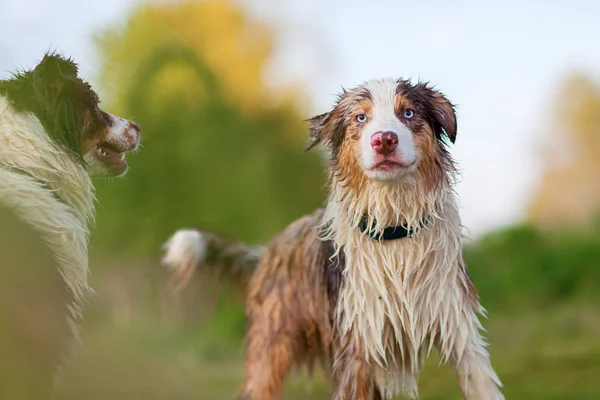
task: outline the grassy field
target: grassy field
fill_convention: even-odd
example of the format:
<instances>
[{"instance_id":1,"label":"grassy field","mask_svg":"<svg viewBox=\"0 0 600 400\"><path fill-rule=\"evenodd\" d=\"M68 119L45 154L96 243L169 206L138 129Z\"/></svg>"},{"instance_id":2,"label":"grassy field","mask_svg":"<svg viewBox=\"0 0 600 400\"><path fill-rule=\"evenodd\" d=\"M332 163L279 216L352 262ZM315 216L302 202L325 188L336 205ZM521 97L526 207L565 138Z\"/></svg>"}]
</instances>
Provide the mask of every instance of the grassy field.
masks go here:
<instances>
[{"instance_id":1,"label":"grassy field","mask_svg":"<svg viewBox=\"0 0 600 400\"><path fill-rule=\"evenodd\" d=\"M232 399L242 378L243 347L239 340L238 327L227 328L227 322L220 321L221 329L216 329L212 320L206 319L207 329L201 328L192 334L164 324L157 324L157 318L143 318L138 315L127 323L102 324L90 331L86 338L88 353L67 372L66 388L63 393L66 399L178 399ZM506 399L549 400L600 400L600 307L581 304L567 304L541 312L523 312L519 310L501 315L491 315L485 324L491 344L492 361L504 384ZM420 380L420 398L429 400L461 399L455 377L447 365L438 366L436 354L428 362ZM330 393L321 374L312 383L299 374L295 374L288 382L285 399L329 399Z\"/></svg>"},{"instance_id":2,"label":"grassy field","mask_svg":"<svg viewBox=\"0 0 600 400\"><path fill-rule=\"evenodd\" d=\"M62 398L66 400L97 399L150 400L233 399L242 379L244 349L242 339L245 322L241 305L241 295L222 287L218 300L207 281L194 280L184 292L174 298L164 297L165 272L155 261L109 264L111 260L97 260L96 265L106 265L106 269L98 268L92 284L99 295L89 307L84 337L88 352L73 363L67 371ZM489 319L485 322L493 364L505 386L506 399L541 400L600 400L600 301L598 295L600 277L597 261L600 257L600 218L594 229L565 232L543 232L529 226L520 226L489 234L466 248L465 257L489 314ZM456 378L447 365L438 366L437 354L433 354L423 372L419 383L421 400L461 399ZM327 373L320 373L311 383L301 374L294 374L287 382L285 399L327 399L331 397L326 382Z\"/></svg>"}]
</instances>

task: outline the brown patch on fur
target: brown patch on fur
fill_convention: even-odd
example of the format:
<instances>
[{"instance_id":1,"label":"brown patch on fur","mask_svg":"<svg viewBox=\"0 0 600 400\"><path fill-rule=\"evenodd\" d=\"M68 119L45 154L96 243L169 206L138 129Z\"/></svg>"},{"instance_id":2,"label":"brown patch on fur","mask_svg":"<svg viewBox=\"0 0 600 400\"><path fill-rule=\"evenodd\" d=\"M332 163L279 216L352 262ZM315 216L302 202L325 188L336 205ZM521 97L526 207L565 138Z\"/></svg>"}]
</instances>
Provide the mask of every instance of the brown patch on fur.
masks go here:
<instances>
[{"instance_id":1,"label":"brown patch on fur","mask_svg":"<svg viewBox=\"0 0 600 400\"><path fill-rule=\"evenodd\" d=\"M444 185L451 184L448 172L454 172L454 166L443 139L444 134L453 144L456 138L456 118L453 106L441 93L434 90L426 84L418 84L414 86L405 81L400 81L397 88L395 108L397 116L412 130L414 141L419 153L420 159L419 170L422 174L427 190L432 191ZM403 114L406 109L411 109L415 111L414 117L410 119L403 118Z\"/></svg>"},{"instance_id":2,"label":"brown patch on fur","mask_svg":"<svg viewBox=\"0 0 600 400\"><path fill-rule=\"evenodd\" d=\"M432 191L446 184L449 184L447 172L449 166L447 161L438 144L429 125L424 124L421 130L414 132L414 141L420 156L420 162L418 168L422 175L424 184L427 191Z\"/></svg>"},{"instance_id":3,"label":"brown patch on fur","mask_svg":"<svg viewBox=\"0 0 600 400\"><path fill-rule=\"evenodd\" d=\"M353 112L349 117L354 121L358 114L366 114L368 118L371 116L372 112L373 105L373 101L370 95L362 94L358 94L356 97L355 106Z\"/></svg>"},{"instance_id":4,"label":"brown patch on fur","mask_svg":"<svg viewBox=\"0 0 600 400\"><path fill-rule=\"evenodd\" d=\"M479 302L479 294L473 282L467 266L462 257L461 257L460 261L461 275L462 279L459 279L457 283L463 292L464 298L468 300L469 306L477 310L481 310L481 306Z\"/></svg>"},{"instance_id":5,"label":"brown patch on fur","mask_svg":"<svg viewBox=\"0 0 600 400\"><path fill-rule=\"evenodd\" d=\"M358 146L361 135L361 128L356 121L358 114L364 114L369 118L372 113L373 102L370 96L364 93L360 93L348 99L352 106L347 109L344 113L348 114L345 139L340 146L339 155L331 161L330 168L330 172L331 178L335 178L340 184L351 190L350 195L358 195L366 183L367 179L359 163L357 156L359 152Z\"/></svg>"},{"instance_id":6,"label":"brown patch on fur","mask_svg":"<svg viewBox=\"0 0 600 400\"><path fill-rule=\"evenodd\" d=\"M343 273L345 261L345 257L343 251L339 252L339 255L333 256L335 251L333 243L330 239L322 242L321 248L318 257L318 264L323 265L323 269L325 273L325 278L327 285L327 290L328 298L331 310L331 318L333 323L334 311L338 302L339 292L343 282Z\"/></svg>"},{"instance_id":7,"label":"brown patch on fur","mask_svg":"<svg viewBox=\"0 0 600 400\"><path fill-rule=\"evenodd\" d=\"M330 181L334 179L341 185L350 190L348 196L357 196L362 190L367 182L367 178L364 173L362 168L359 164L357 156L359 142L355 139L349 139L344 141L340 148L339 154L337 158L332 160L330 164ZM349 127L348 130L351 134L358 130L354 127Z\"/></svg>"},{"instance_id":8,"label":"brown patch on fur","mask_svg":"<svg viewBox=\"0 0 600 400\"><path fill-rule=\"evenodd\" d=\"M418 152L420 161L418 168L423 178L426 190L430 191L434 190L444 184L448 183L447 178L448 163L446 160L446 155L441 151L439 143L430 125L427 120L427 115L418 104L413 103L405 92L401 91L396 94L395 110L397 115L413 132L413 139ZM407 119L403 117L404 111L408 109L417 110L413 118Z\"/></svg>"},{"instance_id":9,"label":"brown patch on fur","mask_svg":"<svg viewBox=\"0 0 600 400\"><path fill-rule=\"evenodd\" d=\"M99 130L94 133L91 137L83 142L82 147L80 153L82 155L88 152L98 145L97 144L105 139L108 135L110 131L110 125L106 125Z\"/></svg>"},{"instance_id":10,"label":"brown patch on fur","mask_svg":"<svg viewBox=\"0 0 600 400\"><path fill-rule=\"evenodd\" d=\"M348 92L344 91L339 97L335 108L330 112L318 115L308 120L309 124L309 141L304 151L307 151L319 143L323 142L330 150L332 154L332 161L337 158L340 148L347 137L351 138L355 140L359 139L360 131L346 129L353 125L356 126L354 117L360 113L370 113L372 106L372 98L371 94L368 90L359 88Z\"/></svg>"},{"instance_id":11,"label":"brown patch on fur","mask_svg":"<svg viewBox=\"0 0 600 400\"><path fill-rule=\"evenodd\" d=\"M335 358L333 370L334 382L335 389L333 397L334 400L370 400L381 399L381 395L375 385L373 378L373 368L366 360L364 351L360 345L347 336L341 337L336 331L334 343L336 344Z\"/></svg>"},{"instance_id":12,"label":"brown patch on fur","mask_svg":"<svg viewBox=\"0 0 600 400\"><path fill-rule=\"evenodd\" d=\"M359 142L361 135L361 128L355 118L360 114L370 116L372 112L373 102L371 95L367 90L354 90L341 96L336 106L330 113L322 114L311 119L310 139L306 151L322 140L328 146L332 153L329 170L330 180L334 178L342 185L350 190L349 195L358 195L366 183L367 179L362 170L357 158Z\"/></svg>"},{"instance_id":13,"label":"brown patch on fur","mask_svg":"<svg viewBox=\"0 0 600 400\"><path fill-rule=\"evenodd\" d=\"M297 220L273 240L266 250L249 284L246 302L247 322L246 340L248 345L245 368L245 378L241 394L250 398L265 400L280 398L285 378L293 366L306 367L312 372L316 362L327 364L330 356L331 326L325 267L325 260L329 261L329 256L321 251L322 245L317 236L322 213L322 209L315 213Z\"/></svg>"},{"instance_id":14,"label":"brown patch on fur","mask_svg":"<svg viewBox=\"0 0 600 400\"><path fill-rule=\"evenodd\" d=\"M437 138L441 140L442 136L446 136L453 143L455 142L457 133L457 123L454 106L442 93L436 90L426 83L420 83L413 85L408 81L399 79L396 91L397 95L405 96L409 99L416 111L423 116L424 120L431 125Z\"/></svg>"}]
</instances>

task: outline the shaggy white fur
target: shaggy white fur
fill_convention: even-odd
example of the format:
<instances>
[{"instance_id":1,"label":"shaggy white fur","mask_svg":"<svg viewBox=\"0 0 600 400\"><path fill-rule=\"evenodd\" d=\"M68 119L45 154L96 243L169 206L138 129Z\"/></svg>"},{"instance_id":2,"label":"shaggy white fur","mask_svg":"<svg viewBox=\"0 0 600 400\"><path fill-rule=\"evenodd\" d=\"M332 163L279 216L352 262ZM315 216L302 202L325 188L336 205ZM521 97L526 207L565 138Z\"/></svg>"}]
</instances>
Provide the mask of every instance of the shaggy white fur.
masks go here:
<instances>
[{"instance_id":1,"label":"shaggy white fur","mask_svg":"<svg viewBox=\"0 0 600 400\"><path fill-rule=\"evenodd\" d=\"M37 230L54 254L64 280L74 295L75 301L69 308L71 314L68 318L73 330L73 335L78 339L77 321L80 317L81 306L89 289L87 281L88 267L87 247L89 234L88 225L94 218L94 201L93 188L89 175L81 165L51 141L38 119L31 113L17 113L5 98L0 97L0 203L15 210L21 219Z\"/></svg>"},{"instance_id":2,"label":"shaggy white fur","mask_svg":"<svg viewBox=\"0 0 600 400\"><path fill-rule=\"evenodd\" d=\"M485 342L479 332L481 325L475 313L484 311L470 289L470 279L462 258L461 227L455 195L449 187L442 187L435 191L426 191L418 183L424 181L416 173L415 179L406 180L399 184L370 181L359 196L351 195L334 179L324 219L327 230L324 238L333 240L338 253L343 247L345 261L344 279L337 308L338 327L343 335L351 335L355 344L362 347L369 361L374 363L376 371L376 384L387 399L400 391L410 397L417 397L417 378L424 359L435 344L443 361L450 360L457 370L462 390L468 400L495 400L504 398L498 388L501 384L490 363ZM369 225L376 221L374 231L381 232L388 226L404 225L417 230L410 240L377 241L362 233L358 226L363 215L368 215ZM429 219L424 228L419 229L420 222L429 215Z\"/></svg>"}]
</instances>

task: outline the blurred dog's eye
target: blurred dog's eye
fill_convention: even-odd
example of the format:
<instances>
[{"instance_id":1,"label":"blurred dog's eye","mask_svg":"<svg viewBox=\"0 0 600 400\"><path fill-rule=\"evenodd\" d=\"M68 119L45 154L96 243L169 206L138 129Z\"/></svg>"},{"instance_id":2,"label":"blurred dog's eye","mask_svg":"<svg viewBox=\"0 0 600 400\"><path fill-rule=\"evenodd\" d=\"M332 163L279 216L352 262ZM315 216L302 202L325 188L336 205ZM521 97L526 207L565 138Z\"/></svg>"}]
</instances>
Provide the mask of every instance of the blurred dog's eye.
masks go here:
<instances>
[{"instance_id":1,"label":"blurred dog's eye","mask_svg":"<svg viewBox=\"0 0 600 400\"><path fill-rule=\"evenodd\" d=\"M412 118L414 115L414 111L411 109L406 109L404 112L404 117L408 119Z\"/></svg>"},{"instance_id":2,"label":"blurred dog's eye","mask_svg":"<svg viewBox=\"0 0 600 400\"><path fill-rule=\"evenodd\" d=\"M366 114L358 114L356 117L357 122L362 123L364 123L367 119L367 118Z\"/></svg>"}]
</instances>

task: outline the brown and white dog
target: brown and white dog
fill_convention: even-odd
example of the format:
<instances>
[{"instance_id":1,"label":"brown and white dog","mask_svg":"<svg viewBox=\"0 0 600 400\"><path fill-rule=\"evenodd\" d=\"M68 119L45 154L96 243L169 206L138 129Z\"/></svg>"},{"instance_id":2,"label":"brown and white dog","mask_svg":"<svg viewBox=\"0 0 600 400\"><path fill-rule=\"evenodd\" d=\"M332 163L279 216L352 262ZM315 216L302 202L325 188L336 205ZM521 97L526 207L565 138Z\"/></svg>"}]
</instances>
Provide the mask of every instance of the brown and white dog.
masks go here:
<instances>
[{"instance_id":1,"label":"brown and white dog","mask_svg":"<svg viewBox=\"0 0 600 400\"><path fill-rule=\"evenodd\" d=\"M42 398L51 385L51 378L73 335L77 336L77 323L87 292L89 225L94 215L94 195L90 176L120 176L127 172L125 153L138 148L140 127L134 123L102 111L99 107L99 99L91 87L78 76L78 68L74 62L56 54L46 54L35 69L16 74L12 78L0 81L0 246L1 296L0 318L1 322L0 345L3 354L0 375L0 398Z\"/></svg>"},{"instance_id":2,"label":"brown and white dog","mask_svg":"<svg viewBox=\"0 0 600 400\"><path fill-rule=\"evenodd\" d=\"M460 387L467 400L503 400L500 382L490 363L477 314L484 312L462 256L461 225L453 184L456 172L447 147L456 140L457 126L454 107L443 94L424 83L413 84L406 80L385 79L370 81L343 93L331 111L310 119L310 139L306 150L322 142L329 152L329 196L325 207L292 223L262 251L213 233L190 229L178 231L167 243L163 264L175 270L175 278L184 283L195 270L217 271L238 282L246 292L248 350L242 395L255 400L280 398L285 378L292 367L332 360L334 400L366 400L388 398L399 392L411 397L417 397L417 377L427 355L435 346L444 361L449 360L456 371Z\"/></svg>"}]
</instances>

